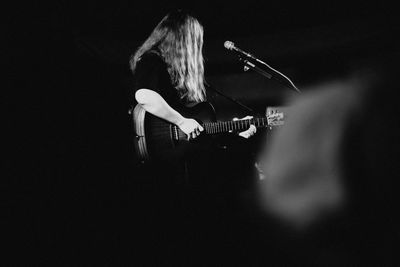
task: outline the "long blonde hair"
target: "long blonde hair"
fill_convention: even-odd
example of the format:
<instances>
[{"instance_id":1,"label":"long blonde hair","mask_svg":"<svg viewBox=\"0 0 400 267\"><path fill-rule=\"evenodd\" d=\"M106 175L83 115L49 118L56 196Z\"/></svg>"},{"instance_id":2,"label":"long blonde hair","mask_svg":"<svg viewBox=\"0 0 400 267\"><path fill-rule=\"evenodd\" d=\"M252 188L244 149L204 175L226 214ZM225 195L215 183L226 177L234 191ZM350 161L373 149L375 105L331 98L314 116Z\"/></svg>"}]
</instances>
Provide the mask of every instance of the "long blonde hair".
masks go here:
<instances>
[{"instance_id":1,"label":"long blonde hair","mask_svg":"<svg viewBox=\"0 0 400 267\"><path fill-rule=\"evenodd\" d=\"M205 100L204 73L204 61L202 53L203 43L203 28L197 19L182 11L178 10L165 16L155 28L146 41L142 44L131 58L130 63L131 69L134 73L137 65L141 57L147 52L151 50L155 50L159 52L167 65L173 86L179 91L181 98L193 102L200 102Z\"/></svg>"}]
</instances>

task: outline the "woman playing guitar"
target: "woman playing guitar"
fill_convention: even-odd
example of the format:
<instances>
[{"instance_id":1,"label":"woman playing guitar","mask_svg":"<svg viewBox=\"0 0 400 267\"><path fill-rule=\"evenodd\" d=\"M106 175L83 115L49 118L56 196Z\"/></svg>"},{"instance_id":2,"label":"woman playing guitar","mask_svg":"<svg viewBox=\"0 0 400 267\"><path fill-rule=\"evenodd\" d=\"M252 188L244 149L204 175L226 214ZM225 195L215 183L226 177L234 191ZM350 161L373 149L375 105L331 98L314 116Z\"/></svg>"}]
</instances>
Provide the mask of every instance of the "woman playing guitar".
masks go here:
<instances>
[{"instance_id":1,"label":"woman playing guitar","mask_svg":"<svg viewBox=\"0 0 400 267\"><path fill-rule=\"evenodd\" d=\"M204 70L202 50L203 44L203 27L196 18L180 10L171 13L164 17L147 39L138 49L131 59L130 64L134 77L134 83L135 99L140 107L149 113L178 127L186 136L188 140L196 139L204 129L198 121L180 112L186 108L205 101L206 97L204 82ZM249 124L250 128L238 134L247 138L255 133L256 127Z\"/></svg>"}]
</instances>

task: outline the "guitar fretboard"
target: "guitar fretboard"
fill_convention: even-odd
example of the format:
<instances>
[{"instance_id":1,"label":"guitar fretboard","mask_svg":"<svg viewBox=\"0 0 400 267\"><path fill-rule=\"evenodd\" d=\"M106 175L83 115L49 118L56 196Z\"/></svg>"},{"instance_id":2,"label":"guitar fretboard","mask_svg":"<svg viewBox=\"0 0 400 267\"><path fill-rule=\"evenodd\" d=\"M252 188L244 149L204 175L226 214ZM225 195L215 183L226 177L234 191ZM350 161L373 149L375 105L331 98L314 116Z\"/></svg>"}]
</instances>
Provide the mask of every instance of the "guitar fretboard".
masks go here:
<instances>
[{"instance_id":1,"label":"guitar fretboard","mask_svg":"<svg viewBox=\"0 0 400 267\"><path fill-rule=\"evenodd\" d=\"M253 125L258 128L268 126L268 118L251 118L253 119L242 120L230 121L216 122L212 122L204 123L203 126L206 134L215 134L227 132L234 132L246 130L251 126L249 125Z\"/></svg>"}]
</instances>

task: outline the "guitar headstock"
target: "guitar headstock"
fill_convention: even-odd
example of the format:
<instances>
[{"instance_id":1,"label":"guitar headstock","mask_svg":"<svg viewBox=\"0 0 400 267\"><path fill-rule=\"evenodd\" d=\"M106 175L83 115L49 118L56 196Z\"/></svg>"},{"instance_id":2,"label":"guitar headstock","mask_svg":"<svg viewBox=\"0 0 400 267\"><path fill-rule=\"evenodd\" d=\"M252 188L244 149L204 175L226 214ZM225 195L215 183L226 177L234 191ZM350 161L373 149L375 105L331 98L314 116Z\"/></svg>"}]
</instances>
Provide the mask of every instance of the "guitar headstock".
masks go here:
<instances>
[{"instance_id":1,"label":"guitar headstock","mask_svg":"<svg viewBox=\"0 0 400 267\"><path fill-rule=\"evenodd\" d=\"M281 126L284 125L284 112L278 109L279 108L268 107L267 110L266 115L269 127L277 126Z\"/></svg>"}]
</instances>

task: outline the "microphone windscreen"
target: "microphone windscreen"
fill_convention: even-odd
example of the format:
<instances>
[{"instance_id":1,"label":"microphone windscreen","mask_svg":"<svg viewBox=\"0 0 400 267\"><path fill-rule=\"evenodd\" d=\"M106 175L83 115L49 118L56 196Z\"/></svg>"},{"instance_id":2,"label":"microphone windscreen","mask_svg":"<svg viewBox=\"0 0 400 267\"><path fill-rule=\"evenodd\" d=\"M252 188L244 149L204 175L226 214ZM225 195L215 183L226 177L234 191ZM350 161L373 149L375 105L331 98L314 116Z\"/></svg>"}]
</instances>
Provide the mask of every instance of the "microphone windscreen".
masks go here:
<instances>
[{"instance_id":1,"label":"microphone windscreen","mask_svg":"<svg viewBox=\"0 0 400 267\"><path fill-rule=\"evenodd\" d=\"M229 50L232 50L234 46L234 43L230 41L225 41L224 43L224 47Z\"/></svg>"}]
</instances>

